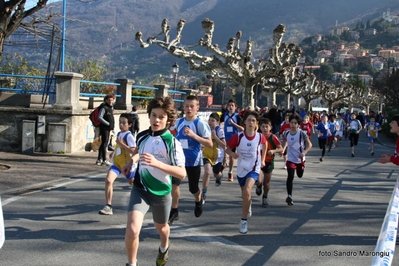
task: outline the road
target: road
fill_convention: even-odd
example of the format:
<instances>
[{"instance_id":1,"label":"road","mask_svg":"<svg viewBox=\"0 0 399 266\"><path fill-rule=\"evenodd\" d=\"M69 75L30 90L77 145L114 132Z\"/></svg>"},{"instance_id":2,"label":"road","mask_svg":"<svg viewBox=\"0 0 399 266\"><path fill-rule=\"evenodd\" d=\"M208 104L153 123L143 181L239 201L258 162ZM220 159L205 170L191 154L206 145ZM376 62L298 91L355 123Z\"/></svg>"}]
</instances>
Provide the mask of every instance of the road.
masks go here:
<instances>
[{"instance_id":1,"label":"road","mask_svg":"<svg viewBox=\"0 0 399 266\"><path fill-rule=\"evenodd\" d=\"M220 187L215 187L213 181L209 187L207 201L204 206L204 212L200 218L194 217L194 201L188 190L187 180L183 181L180 205L180 219L171 228L171 245L168 265L244 265L248 266L259 265L370 265L373 258L365 254L374 250L385 214L397 177L397 168L393 165L380 165L375 160L383 153L392 152L392 148L376 145L374 157L370 156L365 136L361 136L354 159L350 157L349 143L345 142L326 156L324 162L319 162L320 152L313 138L313 148L307 157L304 178L294 178L294 206L287 206L285 202L286 194L285 185L286 175L281 158L276 158L276 168L273 174L268 208L260 207L260 199L253 190L253 215L249 220L248 232L245 236L238 232L241 215L241 204L240 191L237 183L224 181ZM126 220L126 208L130 192L130 188L123 177L117 178L114 189L114 216L102 216L97 213L104 205L104 181L106 168L99 172L88 171L66 178L54 180L41 188L23 193L6 193L1 195L6 229L6 241L0 252L0 265L125 265L124 231ZM147 213L141 234L138 261L140 265L154 265L159 243L157 234L152 224L152 215ZM398 255L391 265L399 265Z\"/></svg>"}]
</instances>

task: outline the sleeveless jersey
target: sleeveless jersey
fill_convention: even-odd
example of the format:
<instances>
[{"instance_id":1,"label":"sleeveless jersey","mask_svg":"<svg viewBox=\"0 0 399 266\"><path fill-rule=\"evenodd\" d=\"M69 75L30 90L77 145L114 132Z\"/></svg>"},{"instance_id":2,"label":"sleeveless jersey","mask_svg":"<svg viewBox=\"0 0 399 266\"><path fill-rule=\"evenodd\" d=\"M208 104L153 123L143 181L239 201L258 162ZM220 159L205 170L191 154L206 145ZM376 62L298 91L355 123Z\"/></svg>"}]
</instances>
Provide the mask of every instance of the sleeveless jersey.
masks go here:
<instances>
[{"instance_id":1,"label":"sleeveless jersey","mask_svg":"<svg viewBox=\"0 0 399 266\"><path fill-rule=\"evenodd\" d=\"M185 159L181 145L170 132L166 129L157 132L153 132L149 129L138 134L137 139L137 144L139 155L143 154L144 152L152 154L156 159L168 165L181 166L185 166ZM172 192L172 177L159 169L150 166L142 165L141 161L139 161L134 181L134 185L143 189L156 196L165 196Z\"/></svg>"},{"instance_id":2,"label":"sleeveless jersey","mask_svg":"<svg viewBox=\"0 0 399 266\"><path fill-rule=\"evenodd\" d=\"M188 121L184 118L179 118L176 122L176 138L180 142L183 149L184 154L186 158L186 166L190 167L191 166L197 166L201 165L201 144L197 141L190 137L184 134L184 128L188 127L196 134L201 137L206 138L211 138L211 133L210 128L208 124L199 118L197 118L191 121Z\"/></svg>"},{"instance_id":3,"label":"sleeveless jersey","mask_svg":"<svg viewBox=\"0 0 399 266\"><path fill-rule=\"evenodd\" d=\"M232 119L237 125L239 122L239 114L237 113L230 115L229 112L226 112L224 118L224 128L225 138L227 142L233 135L234 135L238 133L238 129L233 125L231 124L229 120Z\"/></svg>"},{"instance_id":4,"label":"sleeveless jersey","mask_svg":"<svg viewBox=\"0 0 399 266\"><path fill-rule=\"evenodd\" d=\"M131 157L131 154L126 150L120 147L119 144L116 144L112 159L114 164L117 168L121 170L126 163L130 161ZM118 132L117 137L118 138L122 138L124 143L128 146L131 147L136 147L136 143L133 136L130 131L126 131L128 132Z\"/></svg>"},{"instance_id":5,"label":"sleeveless jersey","mask_svg":"<svg viewBox=\"0 0 399 266\"><path fill-rule=\"evenodd\" d=\"M309 138L308 137L307 134L303 131L298 129L298 130L295 134L291 134L291 132L287 130L284 134L284 138L287 143L287 161L294 162L292 163L298 164L306 160L304 156L302 159L298 157L303 151L305 148L305 140Z\"/></svg>"},{"instance_id":6,"label":"sleeveless jersey","mask_svg":"<svg viewBox=\"0 0 399 266\"><path fill-rule=\"evenodd\" d=\"M241 177L245 177L249 172L253 171L260 174L261 160L261 152L262 144L266 142L264 135L256 131L254 138L250 140L245 134L244 132L239 132L230 139L228 143L229 147L232 149L236 148L236 152L239 156L237 162L237 176Z\"/></svg>"},{"instance_id":7,"label":"sleeveless jersey","mask_svg":"<svg viewBox=\"0 0 399 266\"><path fill-rule=\"evenodd\" d=\"M212 139L213 143L213 144L212 148L204 147L203 152L203 154L204 158L208 159L212 165L216 165L215 164L223 161L224 153L224 149L220 147L216 140ZM216 134L219 139L225 139L224 133L223 129L219 126L215 127Z\"/></svg>"}]
</instances>

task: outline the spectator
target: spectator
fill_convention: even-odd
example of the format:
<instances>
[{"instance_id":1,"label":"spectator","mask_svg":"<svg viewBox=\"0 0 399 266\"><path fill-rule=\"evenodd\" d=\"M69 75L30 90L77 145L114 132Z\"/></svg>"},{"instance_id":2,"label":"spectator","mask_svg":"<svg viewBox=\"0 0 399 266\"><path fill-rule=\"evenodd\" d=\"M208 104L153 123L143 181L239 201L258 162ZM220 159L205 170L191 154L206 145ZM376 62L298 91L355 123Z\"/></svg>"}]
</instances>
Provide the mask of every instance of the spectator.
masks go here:
<instances>
[{"instance_id":1,"label":"spectator","mask_svg":"<svg viewBox=\"0 0 399 266\"><path fill-rule=\"evenodd\" d=\"M130 114L131 115L133 119L132 122L132 126L130 127L130 131L134 137L136 136L139 131L139 117L137 113L137 106L133 106L131 111Z\"/></svg>"},{"instance_id":2,"label":"spectator","mask_svg":"<svg viewBox=\"0 0 399 266\"><path fill-rule=\"evenodd\" d=\"M109 166L112 164L106 160L107 149L110 133L114 128L113 105L115 100L115 95L109 94L104 97L105 104L99 109L98 119L101 123L99 127L100 129L101 143L100 147L98 151L98 158L96 162L97 165L102 165Z\"/></svg>"}]
</instances>

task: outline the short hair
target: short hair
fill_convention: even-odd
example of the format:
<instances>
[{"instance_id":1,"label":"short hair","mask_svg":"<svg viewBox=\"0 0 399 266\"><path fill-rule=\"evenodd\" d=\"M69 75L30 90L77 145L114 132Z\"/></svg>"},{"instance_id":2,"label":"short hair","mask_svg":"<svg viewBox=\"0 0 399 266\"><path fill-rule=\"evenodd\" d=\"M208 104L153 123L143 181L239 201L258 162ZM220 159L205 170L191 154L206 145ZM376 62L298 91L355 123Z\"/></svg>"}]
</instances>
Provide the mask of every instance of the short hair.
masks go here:
<instances>
[{"instance_id":1,"label":"short hair","mask_svg":"<svg viewBox=\"0 0 399 266\"><path fill-rule=\"evenodd\" d=\"M216 120L216 121L220 121L220 117L218 113L214 112L210 114L209 118L212 118Z\"/></svg>"},{"instance_id":2,"label":"short hair","mask_svg":"<svg viewBox=\"0 0 399 266\"><path fill-rule=\"evenodd\" d=\"M259 125L266 124L271 126L272 124L270 119L266 118L262 118L259 123Z\"/></svg>"},{"instance_id":3,"label":"short hair","mask_svg":"<svg viewBox=\"0 0 399 266\"><path fill-rule=\"evenodd\" d=\"M299 115L295 114L291 114L293 115L290 115L289 119L290 123L293 119L296 119L299 125L302 121Z\"/></svg>"},{"instance_id":4,"label":"short hair","mask_svg":"<svg viewBox=\"0 0 399 266\"><path fill-rule=\"evenodd\" d=\"M234 103L236 107L237 105L238 107L237 101L233 99L231 99L227 102L230 104L230 103Z\"/></svg>"},{"instance_id":5,"label":"short hair","mask_svg":"<svg viewBox=\"0 0 399 266\"><path fill-rule=\"evenodd\" d=\"M397 114L392 117L392 121L396 121L398 126L399 126L399 114Z\"/></svg>"},{"instance_id":6,"label":"short hair","mask_svg":"<svg viewBox=\"0 0 399 266\"><path fill-rule=\"evenodd\" d=\"M194 95L188 95L186 98L186 100L194 100L198 101L198 97Z\"/></svg>"},{"instance_id":7,"label":"short hair","mask_svg":"<svg viewBox=\"0 0 399 266\"><path fill-rule=\"evenodd\" d=\"M115 95L113 94L106 94L108 95L104 96L104 101L106 101L110 98L114 98L115 100Z\"/></svg>"},{"instance_id":8,"label":"short hair","mask_svg":"<svg viewBox=\"0 0 399 266\"><path fill-rule=\"evenodd\" d=\"M132 109L132 111L135 111L133 112L137 111L137 106L133 106Z\"/></svg>"},{"instance_id":9,"label":"short hair","mask_svg":"<svg viewBox=\"0 0 399 266\"><path fill-rule=\"evenodd\" d=\"M133 122L133 116L131 114L127 113L122 113L120 116L120 118L126 118L128 122L128 124L132 124Z\"/></svg>"},{"instance_id":10,"label":"short hair","mask_svg":"<svg viewBox=\"0 0 399 266\"><path fill-rule=\"evenodd\" d=\"M171 123L176 120L177 112L176 110L174 100L169 97L159 97L161 98L156 98L151 100L148 105L147 110L149 116L149 118L153 108L154 109L159 108L163 109L166 113L168 117L168 123Z\"/></svg>"}]
</instances>

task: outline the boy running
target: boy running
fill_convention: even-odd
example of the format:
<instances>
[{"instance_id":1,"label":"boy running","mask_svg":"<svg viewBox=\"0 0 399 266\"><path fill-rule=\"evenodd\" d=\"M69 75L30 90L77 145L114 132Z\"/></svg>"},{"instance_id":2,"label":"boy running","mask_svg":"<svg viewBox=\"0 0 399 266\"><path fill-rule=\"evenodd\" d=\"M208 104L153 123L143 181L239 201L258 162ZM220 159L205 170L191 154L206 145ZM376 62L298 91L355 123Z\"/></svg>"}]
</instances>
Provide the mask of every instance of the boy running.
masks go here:
<instances>
[{"instance_id":1,"label":"boy running","mask_svg":"<svg viewBox=\"0 0 399 266\"><path fill-rule=\"evenodd\" d=\"M184 109L185 117L177 119L175 126L176 128L176 138L181 142L186 161L186 169L189 186L189 191L193 194L195 201L195 206L194 211L195 217L200 217L202 213L203 201L201 197L201 191L199 187L199 182L201 174L201 146L212 148L213 143L211 137L211 131L209 125L198 117L196 116L199 109L199 102L197 97L193 95L190 95L186 97L184 104ZM180 196L180 179L174 178L172 180L173 185L172 194L172 206L169 220L169 224L172 224L174 220L179 219L178 212L178 204Z\"/></svg>"},{"instance_id":2,"label":"boy running","mask_svg":"<svg viewBox=\"0 0 399 266\"><path fill-rule=\"evenodd\" d=\"M276 153L283 153L283 148L281 143L276 135L272 134L271 129L272 131L272 125L270 119L264 118L266 119L261 119L260 124L260 128L262 133L265 137L267 141L267 147L265 161L265 166L261 168L263 174L264 175L260 174L257 184L256 193L259 197L262 193L262 182L263 184L263 189L262 206L267 208L268 204L268 199L267 197L270 190L270 182L274 168L274 157ZM264 152L264 150L261 151Z\"/></svg>"},{"instance_id":3,"label":"boy running","mask_svg":"<svg viewBox=\"0 0 399 266\"><path fill-rule=\"evenodd\" d=\"M354 150L355 150L355 146L357 146L359 137L359 134L362 129L362 126L360 121L356 119L356 115L357 114L353 113L351 115L351 120L347 123L347 127L350 133L349 132L349 136L351 151L351 157L355 157Z\"/></svg>"},{"instance_id":4,"label":"boy running","mask_svg":"<svg viewBox=\"0 0 399 266\"><path fill-rule=\"evenodd\" d=\"M228 110L229 111L225 113L224 118L224 127L225 139L227 143L228 141L231 137L239 132L243 131L243 127L241 126L242 122L242 118L241 117L236 111L237 107L237 103L234 99L230 99L227 106ZM229 156L229 164L228 181L233 181L233 176L232 171L234 164L234 158ZM226 162L226 155L223 163L224 166Z\"/></svg>"},{"instance_id":5,"label":"boy running","mask_svg":"<svg viewBox=\"0 0 399 266\"><path fill-rule=\"evenodd\" d=\"M203 204L206 199L207 189L209 182L212 169L215 179L215 185L220 187L222 176L222 165L225 154L226 142L225 143L224 130L219 125L220 119L218 113L211 113L208 120L208 123L211 129L213 145L212 148L205 147L203 150L203 156L204 174L202 182L203 187L202 192L202 198Z\"/></svg>"},{"instance_id":6,"label":"boy running","mask_svg":"<svg viewBox=\"0 0 399 266\"><path fill-rule=\"evenodd\" d=\"M239 233L246 234L248 230L247 218L251 216L251 192L253 186L258 179L261 167L264 167L265 157L266 153L262 153L261 150L267 151L266 139L263 134L257 132L257 130L259 119L259 114L253 110L245 114L244 119L244 131L236 134L227 142L227 146L226 153L235 159L238 159L237 164L237 179L241 189L242 199L242 216ZM232 149L237 149L235 154Z\"/></svg>"},{"instance_id":7,"label":"boy running","mask_svg":"<svg viewBox=\"0 0 399 266\"><path fill-rule=\"evenodd\" d=\"M285 202L289 205L293 205L293 199L292 195L294 175L296 170L297 177L302 178L305 168L305 164L306 160L305 156L312 147L312 144L309 139L306 133L299 129L301 121L300 117L297 115L291 115L289 118L289 122L291 126L290 130L285 132L283 137L284 141L284 148L287 148L287 177L286 186L288 195Z\"/></svg>"},{"instance_id":8,"label":"boy running","mask_svg":"<svg viewBox=\"0 0 399 266\"><path fill-rule=\"evenodd\" d=\"M156 261L156 266L162 266L166 264L168 259L170 228L168 224L168 217L171 206L172 174L175 178L184 179L186 175L185 164L185 159L182 146L168 130L168 124L175 119L176 111L172 98L158 98L150 101L147 110L150 121L150 129L140 132L137 137L137 144L138 152L132 158L127 165L123 167L123 173L128 174L133 164L138 161L138 165L133 184L129 204L127 218L127 223L125 237L125 244L128 261L127 266L137 266L137 256L139 244L139 237L145 215L151 207L153 217L154 225L160 237L160 244Z\"/></svg>"},{"instance_id":9,"label":"boy running","mask_svg":"<svg viewBox=\"0 0 399 266\"><path fill-rule=\"evenodd\" d=\"M366 123L365 127L370 144L371 156L374 156L374 144L378 137L378 133L381 129L381 127L379 123L375 121L375 117L373 115L371 118L370 116L370 121L367 123Z\"/></svg>"},{"instance_id":10,"label":"boy running","mask_svg":"<svg viewBox=\"0 0 399 266\"><path fill-rule=\"evenodd\" d=\"M326 148L328 137L332 136L331 132L330 131L330 124L328 120L328 116L326 115L325 114L322 118L322 121L318 124L316 128L316 132L318 136L318 139L319 149L323 150L320 158L320 162L323 162Z\"/></svg>"},{"instance_id":11,"label":"boy running","mask_svg":"<svg viewBox=\"0 0 399 266\"><path fill-rule=\"evenodd\" d=\"M343 135L344 137L344 130L346 130L346 123L344 119L342 118L342 114L338 113L337 115L336 126L336 147L340 146L339 145L340 140L341 142Z\"/></svg>"},{"instance_id":12,"label":"boy running","mask_svg":"<svg viewBox=\"0 0 399 266\"><path fill-rule=\"evenodd\" d=\"M108 171L107 176L105 182L105 196L106 204L104 208L99 211L99 214L106 215L113 215L112 205L113 189L113 184L115 180L121 173L122 169L130 160L132 155L135 151L136 145L134 138L129 129L132 125L132 121L133 119L131 115L127 113L120 114L119 123L119 127L120 131L117 135L116 144L114 151L110 155L113 162ZM127 174L126 177L129 181L130 185L134 176L135 165Z\"/></svg>"}]
</instances>

